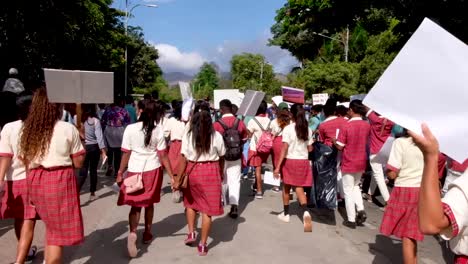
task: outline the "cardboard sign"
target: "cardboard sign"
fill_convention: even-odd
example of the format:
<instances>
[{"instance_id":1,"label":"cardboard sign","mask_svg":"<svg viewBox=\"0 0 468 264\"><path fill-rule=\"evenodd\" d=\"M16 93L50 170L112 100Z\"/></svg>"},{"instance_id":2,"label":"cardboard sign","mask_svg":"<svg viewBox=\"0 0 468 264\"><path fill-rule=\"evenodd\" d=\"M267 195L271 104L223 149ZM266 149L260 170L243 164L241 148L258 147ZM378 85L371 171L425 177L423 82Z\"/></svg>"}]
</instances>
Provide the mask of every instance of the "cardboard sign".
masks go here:
<instances>
[{"instance_id":1,"label":"cardboard sign","mask_svg":"<svg viewBox=\"0 0 468 264\"><path fill-rule=\"evenodd\" d=\"M314 94L312 95L313 105L325 105L329 97L328 93L323 93L321 94Z\"/></svg>"},{"instance_id":2,"label":"cardboard sign","mask_svg":"<svg viewBox=\"0 0 468 264\"><path fill-rule=\"evenodd\" d=\"M49 101L53 103L87 103L91 104L106 103L114 103L114 77L112 72L75 71L71 70L44 69L45 81L46 81L47 93Z\"/></svg>"},{"instance_id":3,"label":"cardboard sign","mask_svg":"<svg viewBox=\"0 0 468 264\"><path fill-rule=\"evenodd\" d=\"M435 23L426 18L378 81L364 100L364 104L396 123L416 133L421 133L421 124L425 121L439 142L441 152L461 163L468 157L468 141L466 137L468 133L468 123L466 119L468 112L466 105L468 98L467 86L468 82L468 46Z\"/></svg>"},{"instance_id":4,"label":"cardboard sign","mask_svg":"<svg viewBox=\"0 0 468 264\"><path fill-rule=\"evenodd\" d=\"M278 106L279 104L283 102L283 97L281 96L274 96L272 99L273 102Z\"/></svg>"},{"instance_id":5,"label":"cardboard sign","mask_svg":"<svg viewBox=\"0 0 468 264\"><path fill-rule=\"evenodd\" d=\"M234 104L238 106L242 103L243 98L241 98L241 94L238 89L216 89L218 90L214 90L214 107L215 109L219 109L219 104L222 100L226 99L230 100L232 104Z\"/></svg>"},{"instance_id":6,"label":"cardboard sign","mask_svg":"<svg viewBox=\"0 0 468 264\"><path fill-rule=\"evenodd\" d=\"M283 86L282 89L282 93L283 101L289 102L292 103L304 104L305 102L305 94L304 90L299 89L290 87Z\"/></svg>"},{"instance_id":7,"label":"cardboard sign","mask_svg":"<svg viewBox=\"0 0 468 264\"><path fill-rule=\"evenodd\" d=\"M264 92L249 90L247 90L245 94L244 100L242 102L237 113L238 115L247 116L255 116L260 105L265 96Z\"/></svg>"},{"instance_id":8,"label":"cardboard sign","mask_svg":"<svg viewBox=\"0 0 468 264\"><path fill-rule=\"evenodd\" d=\"M179 86L182 98L184 100L188 99L193 98L193 96L191 88L190 83L184 82L179 82Z\"/></svg>"}]
</instances>

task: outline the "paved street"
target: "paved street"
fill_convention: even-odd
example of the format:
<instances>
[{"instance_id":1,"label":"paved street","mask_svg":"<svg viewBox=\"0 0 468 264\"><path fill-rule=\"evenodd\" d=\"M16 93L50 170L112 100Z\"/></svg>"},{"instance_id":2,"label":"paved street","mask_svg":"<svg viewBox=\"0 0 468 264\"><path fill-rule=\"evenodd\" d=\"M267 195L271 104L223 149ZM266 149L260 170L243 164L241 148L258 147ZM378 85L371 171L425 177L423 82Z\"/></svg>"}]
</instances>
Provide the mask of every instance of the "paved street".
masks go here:
<instances>
[{"instance_id":1,"label":"paved street","mask_svg":"<svg viewBox=\"0 0 468 264\"><path fill-rule=\"evenodd\" d=\"M254 200L249 190L251 181L244 181L242 190L241 215L236 221L226 217L215 217L209 243L210 251L208 257L198 257L196 248L186 247L183 243L186 232L183 204L172 204L169 186L165 187L161 203L156 206L153 229L155 240L148 246L138 245L140 250L137 258L131 260L127 257L126 246L127 222L129 207L116 207L116 196L108 189L101 186L113 183L109 177L101 176L99 185L102 187L97 193L100 199L87 203L89 194L84 192L81 196L86 238L83 245L65 249L65 263L223 263L301 263L401 263L400 241L379 235L378 228L383 213L375 206L366 202L369 217L368 224L355 230L351 230L342 226L343 216L338 212L330 215L316 210L313 211L314 228L312 233L303 233L301 219L295 215L298 205L295 201L291 206L292 215L290 224L279 222L275 216L282 210L281 195L267 190L263 200ZM8 263L14 261L15 243L12 221L1 221L0 226L0 263ZM419 248L420 263L445 263L443 251L445 243L439 244L435 238L428 236ZM38 246L40 251L35 263L42 263L43 253L44 227L39 221L35 235L34 244Z\"/></svg>"}]
</instances>

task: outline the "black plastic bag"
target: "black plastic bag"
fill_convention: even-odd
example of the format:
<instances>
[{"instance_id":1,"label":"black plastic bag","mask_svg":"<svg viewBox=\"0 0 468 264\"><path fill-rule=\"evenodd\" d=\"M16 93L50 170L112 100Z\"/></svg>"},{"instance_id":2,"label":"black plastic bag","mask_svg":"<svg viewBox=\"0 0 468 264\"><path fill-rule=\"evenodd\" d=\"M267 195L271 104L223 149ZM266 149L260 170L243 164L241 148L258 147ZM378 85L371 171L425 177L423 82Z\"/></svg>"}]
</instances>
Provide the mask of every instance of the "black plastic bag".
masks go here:
<instances>
[{"instance_id":1,"label":"black plastic bag","mask_svg":"<svg viewBox=\"0 0 468 264\"><path fill-rule=\"evenodd\" d=\"M313 162L315 203L318 208L327 208L333 210L337 208L337 159L338 149L331 147L319 142L315 142L313 151L311 154L311 158Z\"/></svg>"}]
</instances>

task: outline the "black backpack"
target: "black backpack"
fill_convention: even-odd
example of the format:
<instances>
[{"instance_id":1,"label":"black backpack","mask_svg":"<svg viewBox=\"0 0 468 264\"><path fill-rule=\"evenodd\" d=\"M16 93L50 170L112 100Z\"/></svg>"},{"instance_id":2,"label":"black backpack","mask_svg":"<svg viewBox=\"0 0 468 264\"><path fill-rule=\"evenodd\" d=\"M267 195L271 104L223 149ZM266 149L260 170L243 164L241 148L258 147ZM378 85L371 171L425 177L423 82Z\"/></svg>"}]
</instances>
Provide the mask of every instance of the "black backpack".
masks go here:
<instances>
[{"instance_id":1,"label":"black backpack","mask_svg":"<svg viewBox=\"0 0 468 264\"><path fill-rule=\"evenodd\" d=\"M228 161L235 161L241 159L243 150L242 146L241 137L239 131L238 132L239 119L236 119L236 120L233 126L229 128L221 119L217 121L223 128L224 130L223 137L226 149L226 152L224 158Z\"/></svg>"}]
</instances>

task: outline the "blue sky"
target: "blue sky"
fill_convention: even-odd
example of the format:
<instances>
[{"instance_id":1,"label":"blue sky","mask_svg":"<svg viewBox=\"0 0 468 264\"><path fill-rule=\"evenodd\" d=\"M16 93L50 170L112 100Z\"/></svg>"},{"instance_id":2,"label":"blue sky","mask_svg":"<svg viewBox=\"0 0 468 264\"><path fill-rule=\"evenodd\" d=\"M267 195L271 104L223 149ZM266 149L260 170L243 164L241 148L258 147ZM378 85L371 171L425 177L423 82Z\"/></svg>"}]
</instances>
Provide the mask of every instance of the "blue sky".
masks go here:
<instances>
[{"instance_id":1,"label":"blue sky","mask_svg":"<svg viewBox=\"0 0 468 264\"><path fill-rule=\"evenodd\" d=\"M286 72L293 66L298 64L288 52L275 47L269 47L265 44L270 36L270 28L273 24L277 9L283 6L286 0L155 0L145 0L141 1L133 0L132 5L140 3L147 4L158 4L158 8L139 7L134 9L132 18L129 23L134 26L139 26L143 29L146 40L155 45L158 49L161 57L158 61L164 71L179 71L191 74L195 73L204 61L215 61L223 71L229 71L229 61L233 54L244 52L262 53L278 72ZM124 10L125 0L115 0L114 7Z\"/></svg>"}]
</instances>

